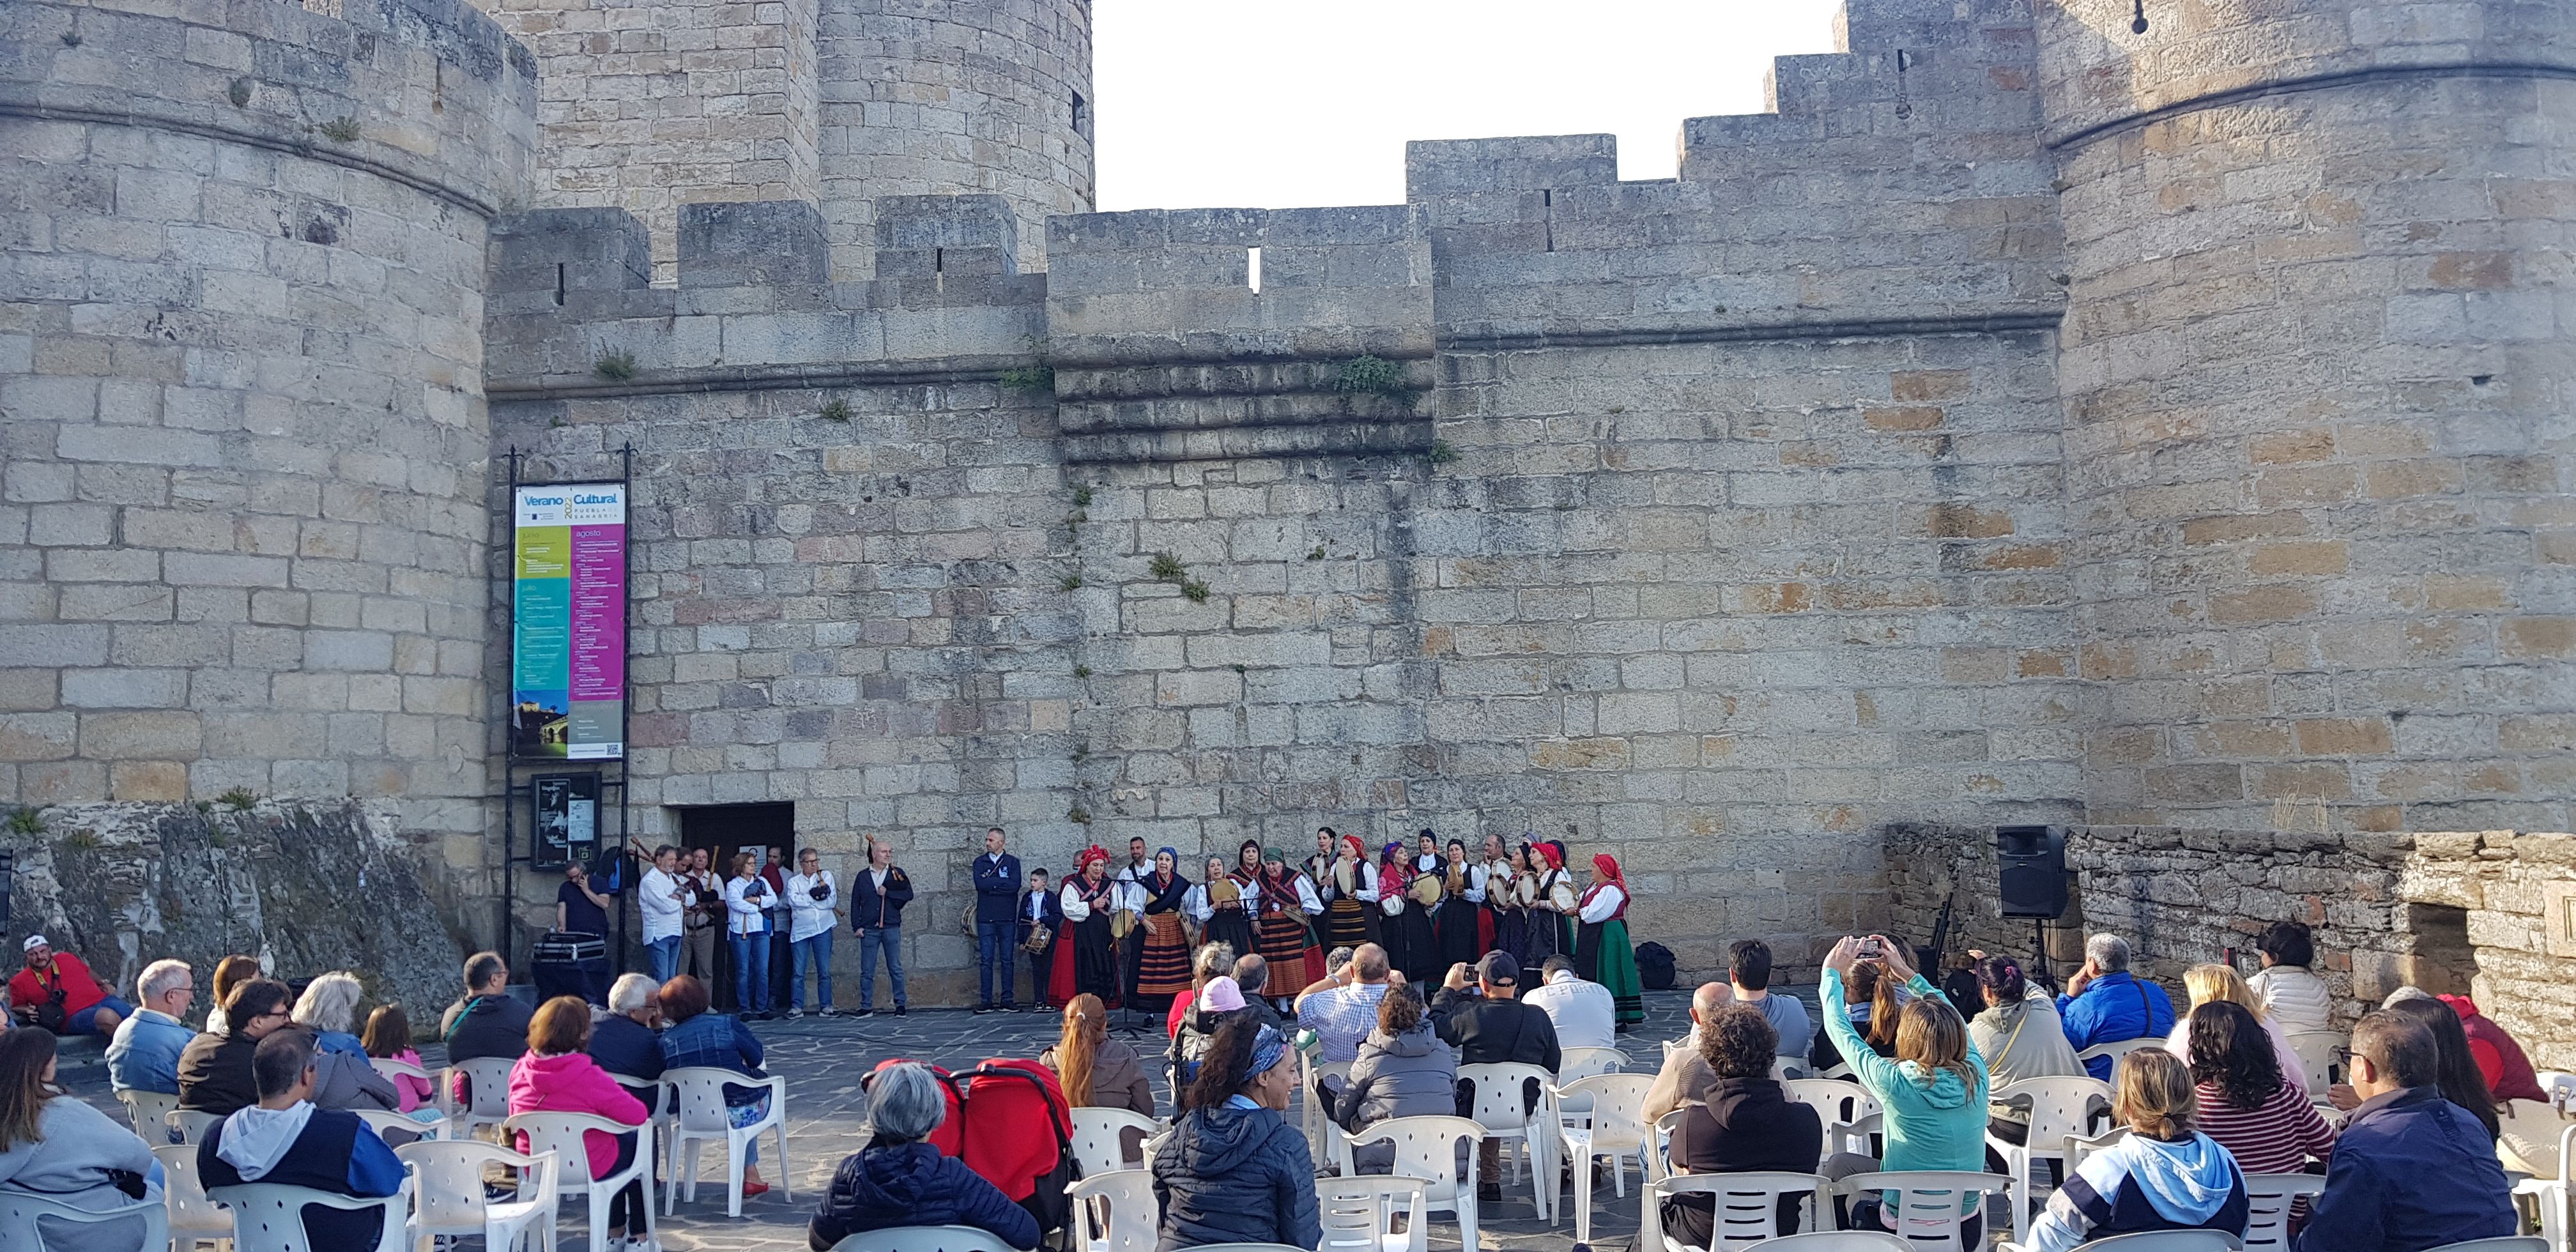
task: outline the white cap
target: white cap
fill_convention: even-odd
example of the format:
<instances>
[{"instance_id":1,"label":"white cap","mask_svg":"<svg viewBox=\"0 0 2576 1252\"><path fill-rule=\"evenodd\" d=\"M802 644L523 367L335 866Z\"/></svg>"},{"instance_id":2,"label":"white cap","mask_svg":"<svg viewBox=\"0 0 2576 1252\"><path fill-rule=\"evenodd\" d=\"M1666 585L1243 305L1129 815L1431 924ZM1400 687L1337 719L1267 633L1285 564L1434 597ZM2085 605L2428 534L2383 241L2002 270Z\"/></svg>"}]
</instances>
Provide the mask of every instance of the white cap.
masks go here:
<instances>
[{"instance_id":1,"label":"white cap","mask_svg":"<svg viewBox=\"0 0 2576 1252\"><path fill-rule=\"evenodd\" d=\"M41 934L31 934L24 941L22 945L22 952L31 952L39 947L49 946L46 937Z\"/></svg>"}]
</instances>

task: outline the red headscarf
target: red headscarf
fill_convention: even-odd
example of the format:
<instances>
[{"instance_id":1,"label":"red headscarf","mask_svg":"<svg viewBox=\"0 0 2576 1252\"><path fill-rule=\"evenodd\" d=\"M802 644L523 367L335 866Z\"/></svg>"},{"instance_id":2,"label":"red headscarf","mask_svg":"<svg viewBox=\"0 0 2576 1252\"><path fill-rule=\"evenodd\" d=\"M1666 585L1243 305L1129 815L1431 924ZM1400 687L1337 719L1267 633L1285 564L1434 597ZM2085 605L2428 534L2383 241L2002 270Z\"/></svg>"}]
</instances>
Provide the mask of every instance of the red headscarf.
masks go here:
<instances>
[{"instance_id":1,"label":"red headscarf","mask_svg":"<svg viewBox=\"0 0 2576 1252\"><path fill-rule=\"evenodd\" d=\"M1608 853L1594 855L1595 881L1583 894L1579 907L1588 907L1596 895L1606 886L1617 886L1621 891L1621 900L1611 919L1622 919L1633 894L1628 888L1617 860Z\"/></svg>"},{"instance_id":2,"label":"red headscarf","mask_svg":"<svg viewBox=\"0 0 2576 1252\"><path fill-rule=\"evenodd\" d=\"M1110 858L1110 854L1103 848L1095 844L1086 847L1077 857L1075 870L1077 874L1083 874L1092 863L1106 863Z\"/></svg>"},{"instance_id":3,"label":"red headscarf","mask_svg":"<svg viewBox=\"0 0 2576 1252\"><path fill-rule=\"evenodd\" d=\"M1340 843L1350 854L1353 860L1362 863L1366 863L1366 849L1361 839L1356 836L1345 835L1340 837Z\"/></svg>"},{"instance_id":4,"label":"red headscarf","mask_svg":"<svg viewBox=\"0 0 2576 1252\"><path fill-rule=\"evenodd\" d=\"M1564 853L1560 846L1552 842L1542 842L1534 845L1535 849L1550 870L1562 869L1564 865Z\"/></svg>"}]
</instances>

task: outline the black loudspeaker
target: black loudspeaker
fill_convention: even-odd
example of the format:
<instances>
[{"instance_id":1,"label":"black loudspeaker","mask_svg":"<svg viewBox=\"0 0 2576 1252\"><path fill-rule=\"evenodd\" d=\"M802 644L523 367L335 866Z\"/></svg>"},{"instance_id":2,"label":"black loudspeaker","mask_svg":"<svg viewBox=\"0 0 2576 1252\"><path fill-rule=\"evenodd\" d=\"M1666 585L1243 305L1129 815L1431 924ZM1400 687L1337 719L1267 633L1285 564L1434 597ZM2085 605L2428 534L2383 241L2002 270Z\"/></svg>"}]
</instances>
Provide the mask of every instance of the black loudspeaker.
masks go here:
<instances>
[{"instance_id":1,"label":"black loudspeaker","mask_svg":"<svg viewBox=\"0 0 2576 1252\"><path fill-rule=\"evenodd\" d=\"M1999 826L1995 831L1998 849L2001 916L2009 918L2057 919L2065 912L2068 902L2063 829L2051 825Z\"/></svg>"}]
</instances>

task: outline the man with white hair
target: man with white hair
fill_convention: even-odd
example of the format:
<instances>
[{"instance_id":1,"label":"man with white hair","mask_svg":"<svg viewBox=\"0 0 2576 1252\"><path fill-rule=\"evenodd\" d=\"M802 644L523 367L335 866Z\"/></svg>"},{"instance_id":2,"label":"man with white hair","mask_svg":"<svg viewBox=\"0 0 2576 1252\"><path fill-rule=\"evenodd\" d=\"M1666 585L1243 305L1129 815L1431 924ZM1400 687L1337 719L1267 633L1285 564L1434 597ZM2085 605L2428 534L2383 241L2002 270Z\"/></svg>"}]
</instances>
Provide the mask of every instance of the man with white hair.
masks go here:
<instances>
[{"instance_id":1,"label":"man with white hair","mask_svg":"<svg viewBox=\"0 0 2576 1252\"><path fill-rule=\"evenodd\" d=\"M946 1091L927 1068L915 1062L893 1062L878 1068L867 1080L869 1146L841 1159L827 1195L809 1224L809 1245L827 1250L851 1234L892 1227L960 1225L986 1230L1014 1248L1036 1248L1042 1233L1030 1213L957 1158L946 1156L926 1141L946 1118Z\"/></svg>"},{"instance_id":2,"label":"man with white hair","mask_svg":"<svg viewBox=\"0 0 2576 1252\"><path fill-rule=\"evenodd\" d=\"M608 1011L595 1022L588 1051L594 1062L619 1081L659 1079L665 1063L655 1026L659 1015L656 984L646 975L627 973L618 978L608 994ZM648 1087L630 1087L651 1114L658 1114L661 1086L658 1082Z\"/></svg>"},{"instance_id":3,"label":"man with white hair","mask_svg":"<svg viewBox=\"0 0 2576 1252\"><path fill-rule=\"evenodd\" d=\"M2087 962L2070 979L2056 1003L2065 1036L2078 1052L2098 1044L2148 1037L2161 1041L2172 1031L2175 1016L2169 997L2161 986L2130 974L2131 948L2125 939L2108 933L2091 935L2086 944ZM2106 1056L2086 1061L2087 1072L2096 1079L2109 1081L2114 1063Z\"/></svg>"},{"instance_id":4,"label":"man with white hair","mask_svg":"<svg viewBox=\"0 0 2576 1252\"><path fill-rule=\"evenodd\" d=\"M195 1033L182 1021L192 1003L195 990L192 967L186 962L169 958L148 965L137 982L142 1008L120 1023L105 1053L113 1089L178 1094L177 1066L180 1055Z\"/></svg>"}]
</instances>

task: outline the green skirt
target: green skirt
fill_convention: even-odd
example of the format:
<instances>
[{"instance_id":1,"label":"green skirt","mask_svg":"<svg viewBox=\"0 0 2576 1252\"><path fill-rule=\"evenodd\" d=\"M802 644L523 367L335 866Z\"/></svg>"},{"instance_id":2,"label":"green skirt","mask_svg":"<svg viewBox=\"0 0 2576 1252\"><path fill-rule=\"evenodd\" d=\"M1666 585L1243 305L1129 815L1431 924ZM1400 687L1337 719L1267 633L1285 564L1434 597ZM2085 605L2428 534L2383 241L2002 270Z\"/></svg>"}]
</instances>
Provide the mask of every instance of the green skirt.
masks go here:
<instances>
[{"instance_id":1,"label":"green skirt","mask_svg":"<svg viewBox=\"0 0 2576 1252\"><path fill-rule=\"evenodd\" d=\"M1642 984L1624 920L1614 919L1600 923L1583 923L1574 946L1577 970L1607 988L1613 994L1616 1020L1622 1027L1643 1022Z\"/></svg>"}]
</instances>

